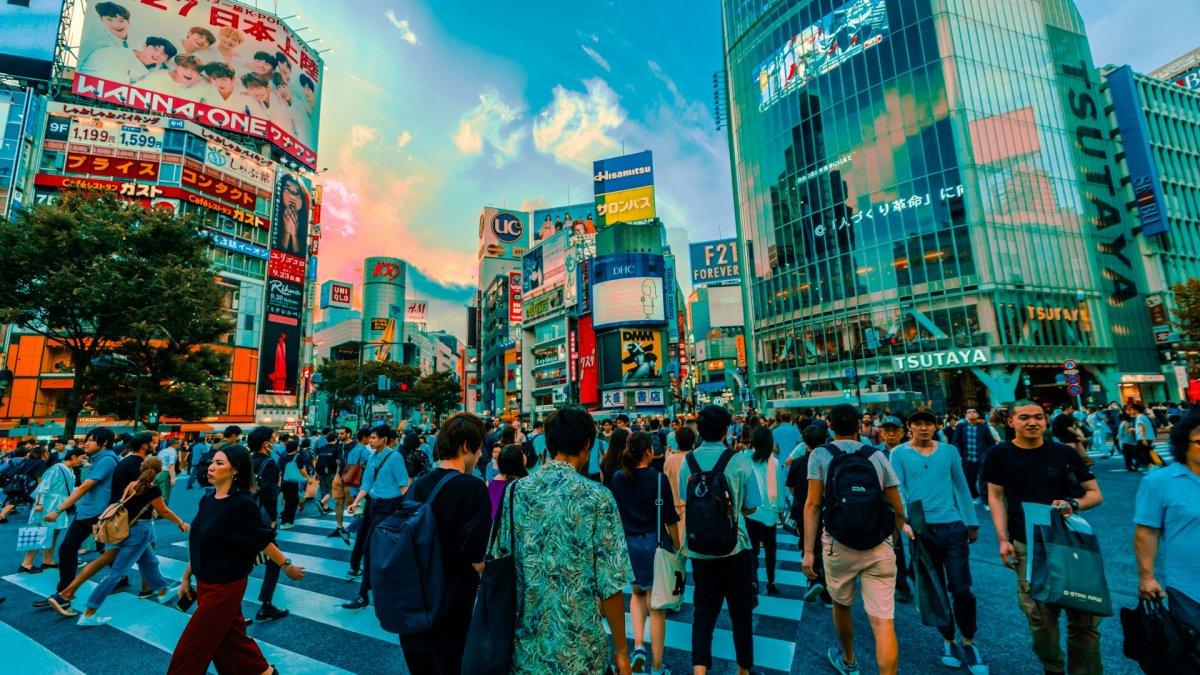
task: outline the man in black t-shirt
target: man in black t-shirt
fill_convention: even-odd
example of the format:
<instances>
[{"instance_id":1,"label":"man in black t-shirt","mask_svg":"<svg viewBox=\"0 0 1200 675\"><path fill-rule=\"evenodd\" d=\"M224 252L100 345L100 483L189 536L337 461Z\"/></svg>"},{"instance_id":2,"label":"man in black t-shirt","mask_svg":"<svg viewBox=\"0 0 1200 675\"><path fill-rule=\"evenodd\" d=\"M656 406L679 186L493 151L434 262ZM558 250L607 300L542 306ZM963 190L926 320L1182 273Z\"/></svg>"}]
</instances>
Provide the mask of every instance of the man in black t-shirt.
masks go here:
<instances>
[{"instance_id":1,"label":"man in black t-shirt","mask_svg":"<svg viewBox=\"0 0 1200 675\"><path fill-rule=\"evenodd\" d=\"M1067 658L1065 664L1060 643L1059 617L1063 610L1032 600L1027 568L1026 524L1023 503L1045 504L1059 509L1064 516L1098 506L1102 501L1102 495L1094 475L1072 447L1044 439L1047 423L1046 411L1038 404L1024 399L1011 405L1008 422L1015 432L1013 440L996 445L988 453L984 467L991 513L999 542L999 554L1004 565L1017 571L1019 607L1027 618L1032 636L1032 649L1047 673L1102 673L1099 639L1100 616L1067 610Z\"/></svg>"},{"instance_id":2,"label":"man in black t-shirt","mask_svg":"<svg viewBox=\"0 0 1200 675\"><path fill-rule=\"evenodd\" d=\"M459 413L447 418L438 434L434 452L437 463L432 471L417 479L408 491L406 498L424 502L445 475L457 474L448 480L431 504L438 530L443 570L443 588L448 597L441 598L443 610L431 629L425 632L400 636L400 641L409 670L414 673L447 673L460 671L474 602L488 542L491 520L490 498L484 483L472 474L480 459L486 428L483 420L469 413Z\"/></svg>"}]
</instances>

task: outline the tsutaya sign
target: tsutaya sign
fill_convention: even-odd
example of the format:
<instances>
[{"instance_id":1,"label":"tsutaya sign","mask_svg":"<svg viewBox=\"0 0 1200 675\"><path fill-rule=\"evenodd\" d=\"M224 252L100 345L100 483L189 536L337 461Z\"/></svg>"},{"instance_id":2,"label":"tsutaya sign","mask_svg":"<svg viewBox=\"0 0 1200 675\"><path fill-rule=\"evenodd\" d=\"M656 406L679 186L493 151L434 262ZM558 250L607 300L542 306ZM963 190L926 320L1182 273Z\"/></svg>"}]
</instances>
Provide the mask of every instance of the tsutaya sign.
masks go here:
<instances>
[{"instance_id":1,"label":"tsutaya sign","mask_svg":"<svg viewBox=\"0 0 1200 675\"><path fill-rule=\"evenodd\" d=\"M928 352L892 357L894 371L903 371L923 369L944 369L968 367L991 364L990 348L969 348L937 352Z\"/></svg>"}]
</instances>

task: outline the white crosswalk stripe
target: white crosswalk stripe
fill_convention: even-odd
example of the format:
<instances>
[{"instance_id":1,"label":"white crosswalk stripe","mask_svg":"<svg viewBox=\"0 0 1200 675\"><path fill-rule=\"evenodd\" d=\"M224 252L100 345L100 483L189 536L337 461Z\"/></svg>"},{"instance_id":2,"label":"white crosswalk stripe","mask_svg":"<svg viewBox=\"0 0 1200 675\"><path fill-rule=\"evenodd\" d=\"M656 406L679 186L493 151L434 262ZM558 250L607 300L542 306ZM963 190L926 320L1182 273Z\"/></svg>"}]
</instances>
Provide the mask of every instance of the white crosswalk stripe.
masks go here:
<instances>
[{"instance_id":1,"label":"white crosswalk stripe","mask_svg":"<svg viewBox=\"0 0 1200 675\"><path fill-rule=\"evenodd\" d=\"M25 672L43 675L83 675L83 672L67 661L10 625L0 621L0 653L7 655L19 655L21 669Z\"/></svg>"},{"instance_id":2,"label":"white crosswalk stripe","mask_svg":"<svg viewBox=\"0 0 1200 675\"><path fill-rule=\"evenodd\" d=\"M279 584L274 597L274 605L288 609L294 616L342 631L361 648L400 655L397 637L381 629L372 609L346 610L339 605L355 595L359 579L346 576L350 566L346 559L351 546L338 537L326 537L334 525L333 515L323 518L298 518L294 529L277 532L277 543L295 563L306 568L306 582ZM762 593L755 611L756 626L763 622L770 634L754 635L756 666L769 671L790 672L795 651L794 635L804 607L799 597L807 581L799 571L795 537L780 532L780 564L775 578L791 597L772 597ZM138 598L128 592L111 595L100 610L102 615L113 617L107 628L90 630L117 630L169 655L189 618L174 608ZM279 645L256 638L269 661L288 673L338 673L347 672L322 660L322 654L306 652L308 646L302 638ZM37 673L78 673L83 663L72 665L19 631L0 623L0 644L24 644ZM685 590L685 604L680 613L667 615L667 660L686 665L691 647L691 604L695 588L689 583ZM159 551L162 572L168 579L179 579L186 564L187 542L178 542ZM53 593L57 574L25 575L14 574L3 578L7 582L43 597ZM718 661L731 662L736 658L728 622L714 631L713 655ZM255 606L262 581L260 567L250 579L244 600ZM76 605L81 609L96 580L86 583L77 595ZM305 587L313 578L324 578L317 585L320 591ZM765 591L766 572L760 564L759 577ZM631 636L630 615L626 614L626 630ZM784 564L795 569L781 569Z\"/></svg>"}]
</instances>

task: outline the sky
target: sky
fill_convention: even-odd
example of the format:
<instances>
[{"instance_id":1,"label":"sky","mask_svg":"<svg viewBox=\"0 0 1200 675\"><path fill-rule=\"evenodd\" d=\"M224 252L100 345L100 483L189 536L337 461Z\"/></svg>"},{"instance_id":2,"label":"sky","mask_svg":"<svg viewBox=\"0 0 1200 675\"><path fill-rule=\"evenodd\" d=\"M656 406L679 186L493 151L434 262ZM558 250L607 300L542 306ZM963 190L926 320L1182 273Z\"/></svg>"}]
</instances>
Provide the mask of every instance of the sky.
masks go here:
<instances>
[{"instance_id":1,"label":"sky","mask_svg":"<svg viewBox=\"0 0 1200 675\"><path fill-rule=\"evenodd\" d=\"M372 0L258 0L260 9L277 9L307 39L318 39L326 60L318 162L324 187L319 278L359 282L365 256L396 256L410 262L408 297L429 300L430 326L465 336L465 309L475 291L478 218L484 205L528 209L590 201L592 160L650 148L654 154L657 206L687 283L687 242L735 236L727 133L715 127L712 77L722 66L720 17L717 0L547 2L543 0L506 3L460 0L405 2ZM1199 45L1200 3L1195 0L1079 0L1098 64L1128 63L1146 72Z\"/></svg>"}]
</instances>

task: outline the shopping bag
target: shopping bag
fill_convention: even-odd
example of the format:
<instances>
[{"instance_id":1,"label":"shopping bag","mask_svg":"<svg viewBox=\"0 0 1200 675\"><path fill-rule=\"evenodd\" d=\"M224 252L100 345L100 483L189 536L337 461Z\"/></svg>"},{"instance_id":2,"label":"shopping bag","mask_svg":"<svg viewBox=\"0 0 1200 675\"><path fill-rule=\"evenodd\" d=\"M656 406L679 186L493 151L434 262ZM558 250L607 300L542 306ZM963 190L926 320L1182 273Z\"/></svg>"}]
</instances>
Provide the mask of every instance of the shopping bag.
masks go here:
<instances>
[{"instance_id":1,"label":"shopping bag","mask_svg":"<svg viewBox=\"0 0 1200 675\"><path fill-rule=\"evenodd\" d=\"M910 562L915 584L915 599L919 615L923 625L940 628L952 625L950 602L942 578L926 546L925 527L926 521L922 502L916 499L907 506L907 515L916 537L909 542ZM898 570L898 574L904 574L905 570ZM900 540L897 545L903 546L904 542ZM905 538L902 532L900 538Z\"/></svg>"},{"instance_id":2,"label":"shopping bag","mask_svg":"<svg viewBox=\"0 0 1200 675\"><path fill-rule=\"evenodd\" d=\"M1160 601L1141 600L1137 608L1121 608L1120 616L1124 641L1123 652L1126 657L1137 662L1145 673L1152 675L1178 675L1200 671L1200 654L1196 650L1196 636L1194 632L1176 621Z\"/></svg>"},{"instance_id":3,"label":"shopping bag","mask_svg":"<svg viewBox=\"0 0 1200 675\"><path fill-rule=\"evenodd\" d=\"M670 551L660 546L656 548L653 569L653 580L650 603L652 609L678 610L682 605L684 589L686 584L686 557L682 553Z\"/></svg>"},{"instance_id":4,"label":"shopping bag","mask_svg":"<svg viewBox=\"0 0 1200 675\"><path fill-rule=\"evenodd\" d=\"M1113 610L1098 540L1095 535L1070 529L1060 511L1051 509L1049 525L1036 525L1033 530L1032 552L1030 556L1030 595L1034 600L1057 607L1102 616L1113 616Z\"/></svg>"},{"instance_id":5,"label":"shopping bag","mask_svg":"<svg viewBox=\"0 0 1200 675\"><path fill-rule=\"evenodd\" d=\"M515 532L513 526L513 494L519 480L507 486L507 504L503 500L494 524L474 607L469 626L462 666L463 675L507 675L511 669L514 638L518 617L517 571L515 557ZM510 534L507 549L499 557L492 554L505 510L508 512Z\"/></svg>"},{"instance_id":6,"label":"shopping bag","mask_svg":"<svg viewBox=\"0 0 1200 675\"><path fill-rule=\"evenodd\" d=\"M24 552L41 550L48 531L48 526L43 524L39 525L31 525L19 528L17 535L16 550L19 552Z\"/></svg>"}]
</instances>

